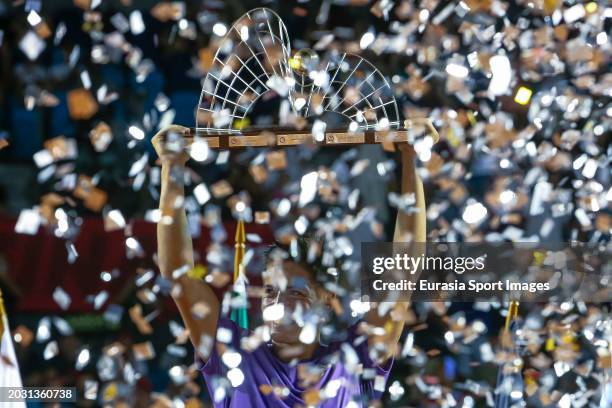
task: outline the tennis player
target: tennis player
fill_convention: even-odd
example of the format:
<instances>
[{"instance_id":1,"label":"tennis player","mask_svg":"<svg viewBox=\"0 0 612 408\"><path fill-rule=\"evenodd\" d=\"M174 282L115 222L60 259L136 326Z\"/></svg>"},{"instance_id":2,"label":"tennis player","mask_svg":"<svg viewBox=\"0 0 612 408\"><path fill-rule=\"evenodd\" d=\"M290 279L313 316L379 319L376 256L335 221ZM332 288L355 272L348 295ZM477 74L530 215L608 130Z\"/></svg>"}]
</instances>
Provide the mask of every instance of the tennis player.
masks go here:
<instances>
[{"instance_id":1,"label":"tennis player","mask_svg":"<svg viewBox=\"0 0 612 408\"><path fill-rule=\"evenodd\" d=\"M214 407L304 407L315 406L327 408L364 407L382 396L404 323L391 317L403 314L389 312L381 316L375 306L365 314L360 324L349 328L344 341L325 344L320 341L320 322L316 322L314 332L307 336L302 335L305 322L299 320L311 307L332 307L333 297L320 283L316 276L316 268L303 261L298 262L288 257L271 257L269 266L263 276L265 292L262 301L262 311L274 304L280 316L267 321L270 339L249 350L241 342L249 333L221 314L221 305L211 287L204 281L191 278L188 274L174 272L194 267L193 249L182 199L184 192L183 185L171 176L172 169L184 167L189 157L186 149L177 151L175 142L171 149L166 142L171 134L175 141L189 138L189 128L173 125L161 131L151 140L161 161L161 193L159 207L162 217L157 227L159 268L163 276L178 286L173 296L196 351L196 360L207 384ZM406 144L398 145L401 152L401 194L414 193L419 211L409 214L400 211L397 216L394 242L425 242L425 208L423 186L415 171L414 150ZM208 312L204 317L193 313L194 305L203 305ZM406 309L407 303L397 303L393 308Z\"/></svg>"}]
</instances>

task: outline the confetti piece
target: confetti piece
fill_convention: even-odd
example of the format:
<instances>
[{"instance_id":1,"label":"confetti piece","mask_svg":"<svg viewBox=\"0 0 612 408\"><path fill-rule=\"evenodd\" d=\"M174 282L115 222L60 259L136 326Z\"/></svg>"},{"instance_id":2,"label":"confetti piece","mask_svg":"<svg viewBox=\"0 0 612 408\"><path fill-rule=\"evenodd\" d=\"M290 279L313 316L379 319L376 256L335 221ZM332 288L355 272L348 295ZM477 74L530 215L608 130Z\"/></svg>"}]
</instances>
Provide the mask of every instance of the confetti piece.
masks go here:
<instances>
[{"instance_id":1,"label":"confetti piece","mask_svg":"<svg viewBox=\"0 0 612 408\"><path fill-rule=\"evenodd\" d=\"M514 100L518 103L522 105L524 105L528 104L531 98L532 92L533 91L528 88L524 87L520 87L516 93Z\"/></svg>"},{"instance_id":2,"label":"confetti piece","mask_svg":"<svg viewBox=\"0 0 612 408\"><path fill-rule=\"evenodd\" d=\"M259 224L268 224L270 221L270 213L266 211L259 211L255 212L255 222Z\"/></svg>"},{"instance_id":3,"label":"confetti piece","mask_svg":"<svg viewBox=\"0 0 612 408\"><path fill-rule=\"evenodd\" d=\"M161 2L157 4L153 7L151 11L151 15L162 22L166 22L172 20L179 20L184 17L185 13L185 3L176 1L167 3L165 2Z\"/></svg>"},{"instance_id":4,"label":"confetti piece","mask_svg":"<svg viewBox=\"0 0 612 408\"><path fill-rule=\"evenodd\" d=\"M263 183L267 180L268 174L264 166L260 165L254 165L249 167L249 172L255 181L255 182L259 184Z\"/></svg>"},{"instance_id":5,"label":"confetti piece","mask_svg":"<svg viewBox=\"0 0 612 408\"><path fill-rule=\"evenodd\" d=\"M73 192L74 196L84 201L84 205L88 208L93 211L99 212L106 203L108 198L106 192L94 186L91 177L80 175L77 182L77 186Z\"/></svg>"},{"instance_id":6,"label":"confetti piece","mask_svg":"<svg viewBox=\"0 0 612 408\"><path fill-rule=\"evenodd\" d=\"M60 287L56 287L53 293L53 298L56 303L64 310L66 310L69 308L71 301L70 297L67 292Z\"/></svg>"},{"instance_id":7,"label":"confetti piece","mask_svg":"<svg viewBox=\"0 0 612 408\"><path fill-rule=\"evenodd\" d=\"M45 347L43 353L43 357L45 360L49 360L53 358L58 355L59 351L59 349L57 341L50 341Z\"/></svg>"},{"instance_id":8,"label":"confetti piece","mask_svg":"<svg viewBox=\"0 0 612 408\"><path fill-rule=\"evenodd\" d=\"M157 298L157 296L150 289L146 288L136 292L136 295L139 300L144 304L151 304L155 302Z\"/></svg>"},{"instance_id":9,"label":"confetti piece","mask_svg":"<svg viewBox=\"0 0 612 408\"><path fill-rule=\"evenodd\" d=\"M90 131L89 136L91 143L94 147L97 152L102 152L106 151L106 150L113 139L113 135L110 126L104 122L100 122Z\"/></svg>"},{"instance_id":10,"label":"confetti piece","mask_svg":"<svg viewBox=\"0 0 612 408\"><path fill-rule=\"evenodd\" d=\"M266 155L266 161L268 170L272 171L285 169L287 165L286 156L284 150L280 150L275 152L271 152Z\"/></svg>"},{"instance_id":11,"label":"confetti piece","mask_svg":"<svg viewBox=\"0 0 612 408\"><path fill-rule=\"evenodd\" d=\"M19 43L19 47L24 54L32 61L36 60L45 49L46 47L45 42L33 31L28 31L21 39Z\"/></svg>"},{"instance_id":12,"label":"confetti piece","mask_svg":"<svg viewBox=\"0 0 612 408\"><path fill-rule=\"evenodd\" d=\"M195 318L200 319L202 319L206 317L210 312L210 307L204 302L197 302L192 306L191 311Z\"/></svg>"},{"instance_id":13,"label":"confetti piece","mask_svg":"<svg viewBox=\"0 0 612 408\"><path fill-rule=\"evenodd\" d=\"M91 92L86 89L75 89L68 92L68 106L71 117L76 120L86 120L91 118L98 112L98 105Z\"/></svg>"},{"instance_id":14,"label":"confetti piece","mask_svg":"<svg viewBox=\"0 0 612 408\"><path fill-rule=\"evenodd\" d=\"M126 222L120 210L114 209L106 214L104 218L104 228L106 232L117 231L115 230L120 230L126 227Z\"/></svg>"},{"instance_id":15,"label":"confetti piece","mask_svg":"<svg viewBox=\"0 0 612 408\"><path fill-rule=\"evenodd\" d=\"M97 398L98 392L98 388L99 386L97 381L91 380L85 380L84 385L84 395L85 399L90 400L96 400Z\"/></svg>"},{"instance_id":16,"label":"confetti piece","mask_svg":"<svg viewBox=\"0 0 612 408\"><path fill-rule=\"evenodd\" d=\"M32 342L34 338L32 331L23 325L19 325L13 332L13 340L17 343L19 343L22 347L27 348Z\"/></svg>"},{"instance_id":17,"label":"confetti piece","mask_svg":"<svg viewBox=\"0 0 612 408\"><path fill-rule=\"evenodd\" d=\"M155 358L155 351L151 342L147 341L148 342L138 343L133 345L132 350L134 354L134 358L138 360L149 360Z\"/></svg>"},{"instance_id":18,"label":"confetti piece","mask_svg":"<svg viewBox=\"0 0 612 408\"><path fill-rule=\"evenodd\" d=\"M21 211L19 216L15 225L15 232L21 234L35 235L37 233L42 221L40 212L36 209L25 209Z\"/></svg>"},{"instance_id":19,"label":"confetti piece","mask_svg":"<svg viewBox=\"0 0 612 408\"><path fill-rule=\"evenodd\" d=\"M202 183L202 184L197 185L194 190L194 195L200 205L203 205L210 200L211 196L211 195L206 185Z\"/></svg>"},{"instance_id":20,"label":"confetti piece","mask_svg":"<svg viewBox=\"0 0 612 408\"><path fill-rule=\"evenodd\" d=\"M217 288L222 288L230 282L230 276L228 273L217 271L213 271L207 275L206 274L205 281Z\"/></svg>"},{"instance_id":21,"label":"confetti piece","mask_svg":"<svg viewBox=\"0 0 612 408\"><path fill-rule=\"evenodd\" d=\"M233 193L233 189L230 183L226 180L221 180L211 185L211 190L213 197L217 198L221 198L226 197L232 194Z\"/></svg>"},{"instance_id":22,"label":"confetti piece","mask_svg":"<svg viewBox=\"0 0 612 408\"><path fill-rule=\"evenodd\" d=\"M103 348L103 353L108 356L111 357L122 355L126 350L125 346L121 343L119 342L115 342Z\"/></svg>"}]
</instances>

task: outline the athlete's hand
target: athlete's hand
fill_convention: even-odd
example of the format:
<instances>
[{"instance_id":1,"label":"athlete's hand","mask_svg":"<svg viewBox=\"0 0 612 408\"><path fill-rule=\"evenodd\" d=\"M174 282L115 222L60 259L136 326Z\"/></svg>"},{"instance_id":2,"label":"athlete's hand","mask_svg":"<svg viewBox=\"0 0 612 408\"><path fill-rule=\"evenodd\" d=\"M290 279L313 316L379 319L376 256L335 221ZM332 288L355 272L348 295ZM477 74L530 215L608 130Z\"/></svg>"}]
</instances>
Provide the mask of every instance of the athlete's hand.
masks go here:
<instances>
[{"instance_id":1,"label":"athlete's hand","mask_svg":"<svg viewBox=\"0 0 612 408\"><path fill-rule=\"evenodd\" d=\"M400 152L402 156L402 158L410 158L415 155L415 151L413 146L411 144L405 143L397 143L396 146Z\"/></svg>"},{"instance_id":2,"label":"athlete's hand","mask_svg":"<svg viewBox=\"0 0 612 408\"><path fill-rule=\"evenodd\" d=\"M151 141L162 164L171 166L176 164L183 165L188 161L189 157L188 148L194 138L190 134L189 128L177 125L170 125L161 130L153 137Z\"/></svg>"}]
</instances>

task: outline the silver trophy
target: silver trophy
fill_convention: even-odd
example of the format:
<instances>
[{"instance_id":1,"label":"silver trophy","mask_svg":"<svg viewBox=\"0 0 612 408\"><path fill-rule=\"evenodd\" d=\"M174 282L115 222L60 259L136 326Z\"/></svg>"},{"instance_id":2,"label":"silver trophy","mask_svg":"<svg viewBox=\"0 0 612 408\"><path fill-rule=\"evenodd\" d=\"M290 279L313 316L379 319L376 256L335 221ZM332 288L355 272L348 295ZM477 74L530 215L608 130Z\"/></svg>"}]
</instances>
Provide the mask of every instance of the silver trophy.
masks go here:
<instances>
[{"instance_id":1,"label":"silver trophy","mask_svg":"<svg viewBox=\"0 0 612 408\"><path fill-rule=\"evenodd\" d=\"M427 133L437 142L438 135L429 118L411 119L401 122L397 104L392 87L378 69L362 57L347 53L339 54L333 61L321 62L316 52L305 48L292 55L290 42L285 24L275 12L266 8L257 8L246 13L234 23L220 42L211 67L205 77L196 116L196 126L192 132L194 136L206 140L210 148L226 149L253 146L287 146L309 143L328 145L372 144L386 142L412 142L415 136ZM256 102L268 91L273 91L286 100L293 117L303 118L303 126L271 125L263 127L243 127ZM338 117L333 122L343 124L334 130L321 125L329 115Z\"/></svg>"}]
</instances>

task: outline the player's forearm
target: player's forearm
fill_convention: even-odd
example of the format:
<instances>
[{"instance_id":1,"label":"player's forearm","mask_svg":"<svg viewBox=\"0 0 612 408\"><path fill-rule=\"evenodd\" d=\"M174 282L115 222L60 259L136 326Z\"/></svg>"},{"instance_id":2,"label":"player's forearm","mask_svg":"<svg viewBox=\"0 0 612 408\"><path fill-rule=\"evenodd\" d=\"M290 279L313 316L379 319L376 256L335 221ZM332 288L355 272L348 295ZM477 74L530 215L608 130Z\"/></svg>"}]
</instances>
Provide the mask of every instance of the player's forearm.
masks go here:
<instances>
[{"instance_id":1,"label":"player's forearm","mask_svg":"<svg viewBox=\"0 0 612 408\"><path fill-rule=\"evenodd\" d=\"M393 239L394 242L414 242L421 243L426 241L426 211L423 184L416 172L414 151L410 148L401 151L401 195L413 193L415 196L415 208L417 211L407 213L400 210L397 217L395 231Z\"/></svg>"},{"instance_id":2,"label":"player's forearm","mask_svg":"<svg viewBox=\"0 0 612 408\"><path fill-rule=\"evenodd\" d=\"M426 218L424 192L422 183L416 172L415 159L415 151L410 147L405 147L401 150L401 195L414 193L416 211L405 212L399 209L393 241L395 242L418 243L424 243L426 239ZM373 308L365 315L365 321L376 327L383 327L386 332L382 335L376 335L369 338L371 345L382 343L385 347L385 352L382 359L387 359L394 355L397 344L401 336L404 326L404 317L410 303L407 300L395 303L383 316L379 314L380 308ZM423 249L421 244L412 247L413 256L418 256Z\"/></svg>"},{"instance_id":3,"label":"player's forearm","mask_svg":"<svg viewBox=\"0 0 612 408\"><path fill-rule=\"evenodd\" d=\"M184 188L181 180L173 180L171 176L173 166L183 166L188 158L185 152L171 151L165 148L168 134L173 133L175 137L187 137L188 129L174 125L166 128L153 137L152 142L162 163L161 174L161 191L159 207L161 214L161 219L157 227L158 249L158 263L162 276L175 284L171 293L186 326L193 344L200 355L205 361L211 349L203 349L213 344L209 341L202 343L203 336L214 338L216 331L219 312L219 302L212 288L204 280L192 278L188 271L194 267L193 248L186 215L183 204L184 200ZM197 305L197 313L193 310Z\"/></svg>"},{"instance_id":4,"label":"player's forearm","mask_svg":"<svg viewBox=\"0 0 612 408\"><path fill-rule=\"evenodd\" d=\"M184 188L181 183L171 180L170 175L171 168L167 165L163 165L161 172L161 191L159 208L162 216L161 220L157 226L158 250L158 258L160 270L163 276L168 279L172 279L172 275L175 270L185 266L190 268L194 265L192 243L188 227L186 214L182 202L183 202Z\"/></svg>"}]
</instances>

